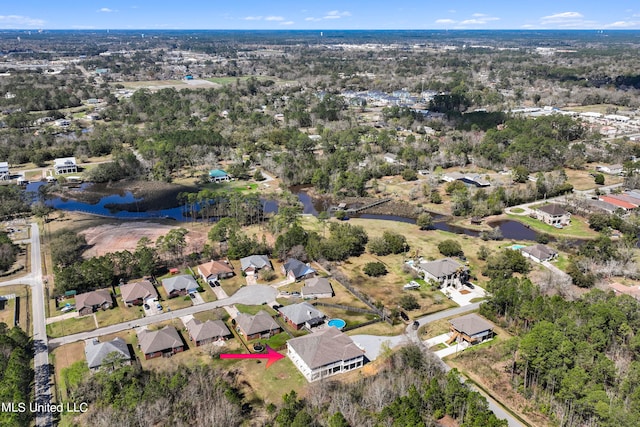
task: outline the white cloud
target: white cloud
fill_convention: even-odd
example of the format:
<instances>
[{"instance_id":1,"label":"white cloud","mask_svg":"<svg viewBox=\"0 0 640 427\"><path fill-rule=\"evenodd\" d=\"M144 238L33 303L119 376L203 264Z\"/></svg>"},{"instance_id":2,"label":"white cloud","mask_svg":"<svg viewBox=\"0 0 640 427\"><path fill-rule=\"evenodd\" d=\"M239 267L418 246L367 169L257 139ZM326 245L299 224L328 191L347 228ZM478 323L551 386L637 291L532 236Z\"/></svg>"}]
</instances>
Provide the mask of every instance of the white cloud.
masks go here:
<instances>
[{"instance_id":1,"label":"white cloud","mask_svg":"<svg viewBox=\"0 0 640 427\"><path fill-rule=\"evenodd\" d=\"M475 13L471 15L474 17L484 17L488 16L488 15L481 13Z\"/></svg>"},{"instance_id":2,"label":"white cloud","mask_svg":"<svg viewBox=\"0 0 640 427\"><path fill-rule=\"evenodd\" d=\"M606 28L624 28L635 27L640 26L640 22L630 21L618 21L611 23L604 26Z\"/></svg>"},{"instance_id":3,"label":"white cloud","mask_svg":"<svg viewBox=\"0 0 640 427\"><path fill-rule=\"evenodd\" d=\"M474 14L475 18L464 20L460 22L459 21L459 25L465 26L470 25L484 25L488 23L488 22L500 20L500 18L490 16L481 14Z\"/></svg>"},{"instance_id":4,"label":"white cloud","mask_svg":"<svg viewBox=\"0 0 640 427\"><path fill-rule=\"evenodd\" d=\"M307 17L306 16L305 21L310 21L315 22L323 20L320 18L311 17Z\"/></svg>"},{"instance_id":5,"label":"white cloud","mask_svg":"<svg viewBox=\"0 0 640 427\"><path fill-rule=\"evenodd\" d=\"M582 18L584 17L581 13L577 12L561 12L563 13L559 13L543 17L540 19L547 20L560 20L573 19Z\"/></svg>"},{"instance_id":6,"label":"white cloud","mask_svg":"<svg viewBox=\"0 0 640 427\"><path fill-rule=\"evenodd\" d=\"M351 13L347 11L342 11L334 10L326 13L326 14L323 19L339 19L343 17L346 17L351 16Z\"/></svg>"},{"instance_id":7,"label":"white cloud","mask_svg":"<svg viewBox=\"0 0 640 427\"><path fill-rule=\"evenodd\" d=\"M37 27L41 27L44 25L45 21L41 19L31 18L26 16L16 15L0 15L0 28L14 28Z\"/></svg>"},{"instance_id":8,"label":"white cloud","mask_svg":"<svg viewBox=\"0 0 640 427\"><path fill-rule=\"evenodd\" d=\"M264 18L266 19L264 20L269 21L284 21L285 19L284 17L280 16L268 16Z\"/></svg>"},{"instance_id":9,"label":"white cloud","mask_svg":"<svg viewBox=\"0 0 640 427\"><path fill-rule=\"evenodd\" d=\"M474 19L467 19L469 20L464 20L459 23L459 25L479 25L486 24L486 21L482 20Z\"/></svg>"},{"instance_id":10,"label":"white cloud","mask_svg":"<svg viewBox=\"0 0 640 427\"><path fill-rule=\"evenodd\" d=\"M294 21L287 21L283 22L280 22L280 25L287 25L285 26L293 25L294 23Z\"/></svg>"},{"instance_id":11,"label":"white cloud","mask_svg":"<svg viewBox=\"0 0 640 427\"><path fill-rule=\"evenodd\" d=\"M100 9L96 12L106 13L110 13L117 12L117 10L115 10L105 7L104 7Z\"/></svg>"},{"instance_id":12,"label":"white cloud","mask_svg":"<svg viewBox=\"0 0 640 427\"><path fill-rule=\"evenodd\" d=\"M244 18L243 19L243 20L252 21L262 20L264 18L261 16L248 16Z\"/></svg>"},{"instance_id":13,"label":"white cloud","mask_svg":"<svg viewBox=\"0 0 640 427\"><path fill-rule=\"evenodd\" d=\"M440 24L454 24L458 21L456 21L452 19L437 19L435 22L435 23Z\"/></svg>"}]
</instances>

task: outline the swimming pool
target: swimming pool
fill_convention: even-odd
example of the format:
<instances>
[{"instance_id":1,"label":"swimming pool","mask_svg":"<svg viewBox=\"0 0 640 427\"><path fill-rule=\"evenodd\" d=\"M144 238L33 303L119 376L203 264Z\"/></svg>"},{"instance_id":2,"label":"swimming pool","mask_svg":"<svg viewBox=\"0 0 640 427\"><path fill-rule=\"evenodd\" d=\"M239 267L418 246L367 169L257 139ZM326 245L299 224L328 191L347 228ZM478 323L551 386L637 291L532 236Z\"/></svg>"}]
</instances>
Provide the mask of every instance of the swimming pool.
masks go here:
<instances>
[{"instance_id":1,"label":"swimming pool","mask_svg":"<svg viewBox=\"0 0 640 427\"><path fill-rule=\"evenodd\" d=\"M510 249L515 250L519 250L526 247L525 245L524 245L515 244L511 246Z\"/></svg>"},{"instance_id":2,"label":"swimming pool","mask_svg":"<svg viewBox=\"0 0 640 427\"><path fill-rule=\"evenodd\" d=\"M341 330L346 326L346 322L345 320L336 318L337 319L332 319L327 322L328 326L332 327L336 327L337 329Z\"/></svg>"}]
</instances>

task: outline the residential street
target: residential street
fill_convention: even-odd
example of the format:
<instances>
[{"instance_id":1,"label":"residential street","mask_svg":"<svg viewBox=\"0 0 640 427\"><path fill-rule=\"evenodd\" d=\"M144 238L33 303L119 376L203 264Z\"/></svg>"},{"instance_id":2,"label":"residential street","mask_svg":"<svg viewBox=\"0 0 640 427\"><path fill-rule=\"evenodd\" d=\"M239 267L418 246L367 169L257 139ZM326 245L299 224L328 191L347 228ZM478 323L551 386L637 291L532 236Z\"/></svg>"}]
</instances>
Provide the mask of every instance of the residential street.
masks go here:
<instances>
[{"instance_id":1,"label":"residential street","mask_svg":"<svg viewBox=\"0 0 640 427\"><path fill-rule=\"evenodd\" d=\"M32 223L30 237L31 272L22 278L0 282L0 286L5 286L22 284L31 286L31 290L34 354L35 390L35 399L38 404L46 405L51 403L50 370L48 355L48 345L46 331L44 285L42 279L42 264L39 229L37 223ZM53 421L51 412L37 413L35 425L45 427L52 426Z\"/></svg>"}]
</instances>

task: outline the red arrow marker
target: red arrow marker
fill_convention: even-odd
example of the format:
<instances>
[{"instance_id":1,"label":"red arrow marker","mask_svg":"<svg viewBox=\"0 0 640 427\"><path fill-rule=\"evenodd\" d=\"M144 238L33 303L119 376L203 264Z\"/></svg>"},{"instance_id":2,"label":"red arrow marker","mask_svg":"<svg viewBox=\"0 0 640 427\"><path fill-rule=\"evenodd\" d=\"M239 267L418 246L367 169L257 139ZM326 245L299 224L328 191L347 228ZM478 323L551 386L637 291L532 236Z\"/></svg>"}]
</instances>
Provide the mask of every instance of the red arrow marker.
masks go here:
<instances>
[{"instance_id":1,"label":"red arrow marker","mask_svg":"<svg viewBox=\"0 0 640 427\"><path fill-rule=\"evenodd\" d=\"M281 359L286 357L272 349L268 346L266 346L267 350L266 354L257 353L259 354L220 354L220 359L268 359L266 366L268 368L272 364Z\"/></svg>"}]
</instances>

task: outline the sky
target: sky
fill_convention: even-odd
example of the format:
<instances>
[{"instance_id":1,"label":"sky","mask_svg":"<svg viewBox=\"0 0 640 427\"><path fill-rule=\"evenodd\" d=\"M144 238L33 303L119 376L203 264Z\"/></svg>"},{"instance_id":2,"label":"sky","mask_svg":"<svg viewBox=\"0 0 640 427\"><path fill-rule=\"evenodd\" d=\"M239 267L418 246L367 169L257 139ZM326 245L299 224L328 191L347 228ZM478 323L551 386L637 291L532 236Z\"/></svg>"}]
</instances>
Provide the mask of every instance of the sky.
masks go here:
<instances>
[{"instance_id":1,"label":"sky","mask_svg":"<svg viewBox=\"0 0 640 427\"><path fill-rule=\"evenodd\" d=\"M0 6L0 29L270 29L301 29L316 30L349 29L572 29L640 29L640 0L611 0L604 2L585 0L454 0L397 0L393 1L369 0L313 0L225 0L54 0L25 0L13 1L3 0Z\"/></svg>"}]
</instances>

